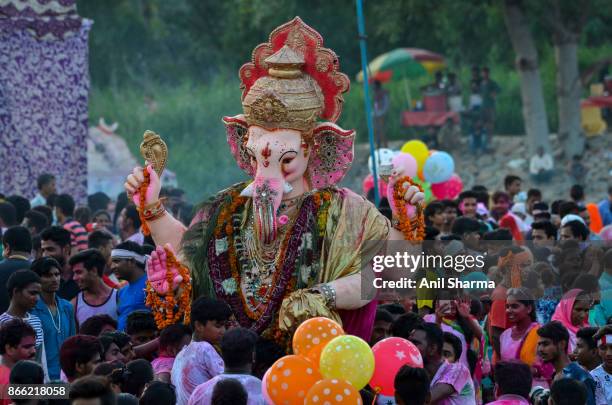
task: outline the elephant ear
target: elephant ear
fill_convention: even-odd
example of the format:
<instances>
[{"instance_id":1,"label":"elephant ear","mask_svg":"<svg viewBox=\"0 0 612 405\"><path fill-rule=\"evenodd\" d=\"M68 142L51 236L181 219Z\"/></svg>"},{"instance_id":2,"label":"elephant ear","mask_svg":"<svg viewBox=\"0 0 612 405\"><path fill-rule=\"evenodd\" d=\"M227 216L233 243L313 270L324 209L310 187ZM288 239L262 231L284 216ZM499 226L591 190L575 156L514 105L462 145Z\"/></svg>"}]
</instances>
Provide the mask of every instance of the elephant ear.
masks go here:
<instances>
[{"instance_id":1,"label":"elephant ear","mask_svg":"<svg viewBox=\"0 0 612 405\"><path fill-rule=\"evenodd\" d=\"M334 124L329 122L325 122L317 125L313 131L314 146L314 150L309 163L309 174L311 186L316 189L324 188L335 184L341 181L350 168L354 154L354 143L355 131L351 130L347 131Z\"/></svg>"},{"instance_id":2,"label":"elephant ear","mask_svg":"<svg viewBox=\"0 0 612 405\"><path fill-rule=\"evenodd\" d=\"M227 141L230 147L231 152L239 167L250 176L253 177L255 173L254 169L251 164L246 148L248 125L243 114L231 117L223 117L223 121L226 127L226 131Z\"/></svg>"}]
</instances>

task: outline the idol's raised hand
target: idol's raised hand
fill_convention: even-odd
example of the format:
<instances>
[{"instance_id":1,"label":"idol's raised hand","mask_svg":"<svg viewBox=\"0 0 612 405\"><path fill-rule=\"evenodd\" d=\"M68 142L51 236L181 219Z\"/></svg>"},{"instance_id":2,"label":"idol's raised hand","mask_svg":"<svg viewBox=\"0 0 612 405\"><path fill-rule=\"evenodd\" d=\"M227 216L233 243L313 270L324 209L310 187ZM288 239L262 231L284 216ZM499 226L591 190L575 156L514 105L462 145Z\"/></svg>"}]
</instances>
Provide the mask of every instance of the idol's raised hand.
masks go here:
<instances>
[{"instance_id":1,"label":"idol's raised hand","mask_svg":"<svg viewBox=\"0 0 612 405\"><path fill-rule=\"evenodd\" d=\"M127 178L124 187L128 195L133 201L136 206L140 206L140 190L141 186L145 180L144 169L141 167L136 167L133 171ZM149 205L158 202L161 186L161 182L157 174L151 165L147 165L146 169L149 175L149 185L147 188L145 195L145 205Z\"/></svg>"},{"instance_id":2,"label":"idol's raised hand","mask_svg":"<svg viewBox=\"0 0 612 405\"><path fill-rule=\"evenodd\" d=\"M157 246L155 251L152 252L147 264L147 278L154 290L159 294L164 295L169 291L177 288L179 284L183 281L183 277L179 273L178 268L175 264L170 268L168 268L167 254L165 249L167 249L171 252L174 252L172 248L168 243L165 247ZM167 273L170 269L172 284L169 283Z\"/></svg>"}]
</instances>

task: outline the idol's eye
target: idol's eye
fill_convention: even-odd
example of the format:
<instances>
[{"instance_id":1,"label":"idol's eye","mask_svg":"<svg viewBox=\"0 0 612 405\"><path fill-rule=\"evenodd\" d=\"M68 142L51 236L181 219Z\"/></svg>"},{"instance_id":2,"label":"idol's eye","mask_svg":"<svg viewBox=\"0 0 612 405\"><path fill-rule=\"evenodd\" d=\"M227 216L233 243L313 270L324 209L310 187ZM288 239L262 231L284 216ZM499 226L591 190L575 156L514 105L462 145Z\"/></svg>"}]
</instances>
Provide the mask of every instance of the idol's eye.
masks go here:
<instances>
[{"instance_id":1,"label":"idol's eye","mask_svg":"<svg viewBox=\"0 0 612 405\"><path fill-rule=\"evenodd\" d=\"M291 163L294 159L294 157L287 157L282 160L282 164L287 164Z\"/></svg>"}]
</instances>

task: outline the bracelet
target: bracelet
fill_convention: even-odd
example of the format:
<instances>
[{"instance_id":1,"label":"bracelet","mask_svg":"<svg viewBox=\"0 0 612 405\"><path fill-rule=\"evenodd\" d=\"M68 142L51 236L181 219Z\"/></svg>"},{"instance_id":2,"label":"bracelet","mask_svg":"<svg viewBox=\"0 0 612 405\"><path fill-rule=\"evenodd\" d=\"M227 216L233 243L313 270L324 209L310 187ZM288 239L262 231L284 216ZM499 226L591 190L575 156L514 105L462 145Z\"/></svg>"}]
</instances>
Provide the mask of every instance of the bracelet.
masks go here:
<instances>
[{"instance_id":1,"label":"bracelet","mask_svg":"<svg viewBox=\"0 0 612 405\"><path fill-rule=\"evenodd\" d=\"M323 297L325 299L326 305L332 309L336 309L336 292L334 288L328 283L323 284L319 284L313 288L320 293Z\"/></svg>"},{"instance_id":2,"label":"bracelet","mask_svg":"<svg viewBox=\"0 0 612 405\"><path fill-rule=\"evenodd\" d=\"M144 208L142 212L142 217L148 222L156 220L160 218L166 214L166 210L164 206L159 199L157 202L149 205Z\"/></svg>"}]
</instances>

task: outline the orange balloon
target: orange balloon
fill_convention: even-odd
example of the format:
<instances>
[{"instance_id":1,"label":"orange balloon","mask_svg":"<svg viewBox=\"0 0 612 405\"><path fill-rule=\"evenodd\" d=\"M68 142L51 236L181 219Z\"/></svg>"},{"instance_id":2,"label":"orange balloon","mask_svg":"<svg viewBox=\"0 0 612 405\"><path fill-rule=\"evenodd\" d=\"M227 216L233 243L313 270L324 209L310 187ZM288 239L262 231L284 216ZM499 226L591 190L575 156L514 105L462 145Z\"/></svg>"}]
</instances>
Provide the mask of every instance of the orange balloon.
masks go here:
<instances>
[{"instance_id":1,"label":"orange balloon","mask_svg":"<svg viewBox=\"0 0 612 405\"><path fill-rule=\"evenodd\" d=\"M293 350L295 354L303 356L311 360L316 364L318 369L319 362L322 351L329 341L337 337L345 334L341 326L336 322L324 317L318 317L305 320L297 329L293 338Z\"/></svg>"},{"instance_id":2,"label":"orange balloon","mask_svg":"<svg viewBox=\"0 0 612 405\"><path fill-rule=\"evenodd\" d=\"M322 378L318 371L318 368L309 360L301 356L293 355L288 355L276 361L269 370L266 379L266 385L267 393L274 404L283 405L303 405L306 394L313 385Z\"/></svg>"},{"instance_id":3,"label":"orange balloon","mask_svg":"<svg viewBox=\"0 0 612 405\"><path fill-rule=\"evenodd\" d=\"M323 404L336 405L344 404L349 405L363 405L363 403L359 391L349 383L343 380L333 379L323 379L315 384L307 393L304 405L319 405Z\"/></svg>"}]
</instances>

